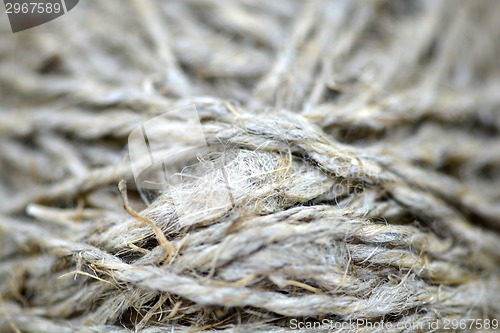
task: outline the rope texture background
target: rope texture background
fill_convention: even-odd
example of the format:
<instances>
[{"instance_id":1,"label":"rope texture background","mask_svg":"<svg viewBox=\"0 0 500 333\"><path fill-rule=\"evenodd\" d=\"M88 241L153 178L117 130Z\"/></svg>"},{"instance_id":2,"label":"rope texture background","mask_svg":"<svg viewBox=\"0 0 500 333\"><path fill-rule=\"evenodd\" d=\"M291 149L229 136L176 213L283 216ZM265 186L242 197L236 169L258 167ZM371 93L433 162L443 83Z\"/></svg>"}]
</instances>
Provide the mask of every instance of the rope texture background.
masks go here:
<instances>
[{"instance_id":1,"label":"rope texture background","mask_svg":"<svg viewBox=\"0 0 500 333\"><path fill-rule=\"evenodd\" d=\"M358 319L423 325L445 319L500 319L500 38L498 1L349 1L217 1L213 0L113 2L85 0L65 16L36 29L12 35L2 15L0 53L0 332L188 332L197 330L238 332L281 331L294 319L316 322L326 318L340 322ZM196 168L187 168L187 159L169 164L184 177L182 184L159 195L149 207L143 204L133 183L126 138L135 127L174 108L195 103L208 143L224 147L200 158ZM165 150L189 145L191 138L185 119L172 117L166 125ZM400 332L404 329L382 330L359 324L355 332ZM229 190L232 203L216 201Z\"/></svg>"}]
</instances>

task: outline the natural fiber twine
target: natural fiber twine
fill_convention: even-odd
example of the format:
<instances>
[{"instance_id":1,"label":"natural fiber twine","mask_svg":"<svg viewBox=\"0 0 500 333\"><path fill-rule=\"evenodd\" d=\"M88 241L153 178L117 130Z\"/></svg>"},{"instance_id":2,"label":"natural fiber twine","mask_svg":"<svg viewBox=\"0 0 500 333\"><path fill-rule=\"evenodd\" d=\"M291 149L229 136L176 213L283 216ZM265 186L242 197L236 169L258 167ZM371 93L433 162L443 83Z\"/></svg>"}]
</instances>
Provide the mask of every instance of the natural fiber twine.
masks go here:
<instances>
[{"instance_id":1,"label":"natural fiber twine","mask_svg":"<svg viewBox=\"0 0 500 333\"><path fill-rule=\"evenodd\" d=\"M11 35L4 15L1 20L0 65L0 332L182 332L187 331L276 332L294 328L292 322L314 324L327 319L334 323L359 322L355 327L336 326L331 332L427 332L431 323L470 319L491 320L500 318L500 1L360 1L227 1L205 0L173 1L84 1L63 17L33 30ZM196 168L181 160L168 166L186 178L146 207L137 193L128 159L127 137L136 126L173 108L195 103L208 142L224 148L199 158ZM185 120L172 117L166 125L165 149L187 145L191 139ZM477 326L455 331L494 332ZM231 203L216 198L229 189ZM369 324L382 321L396 326L379 328ZM394 324L414 324L408 329Z\"/></svg>"}]
</instances>

